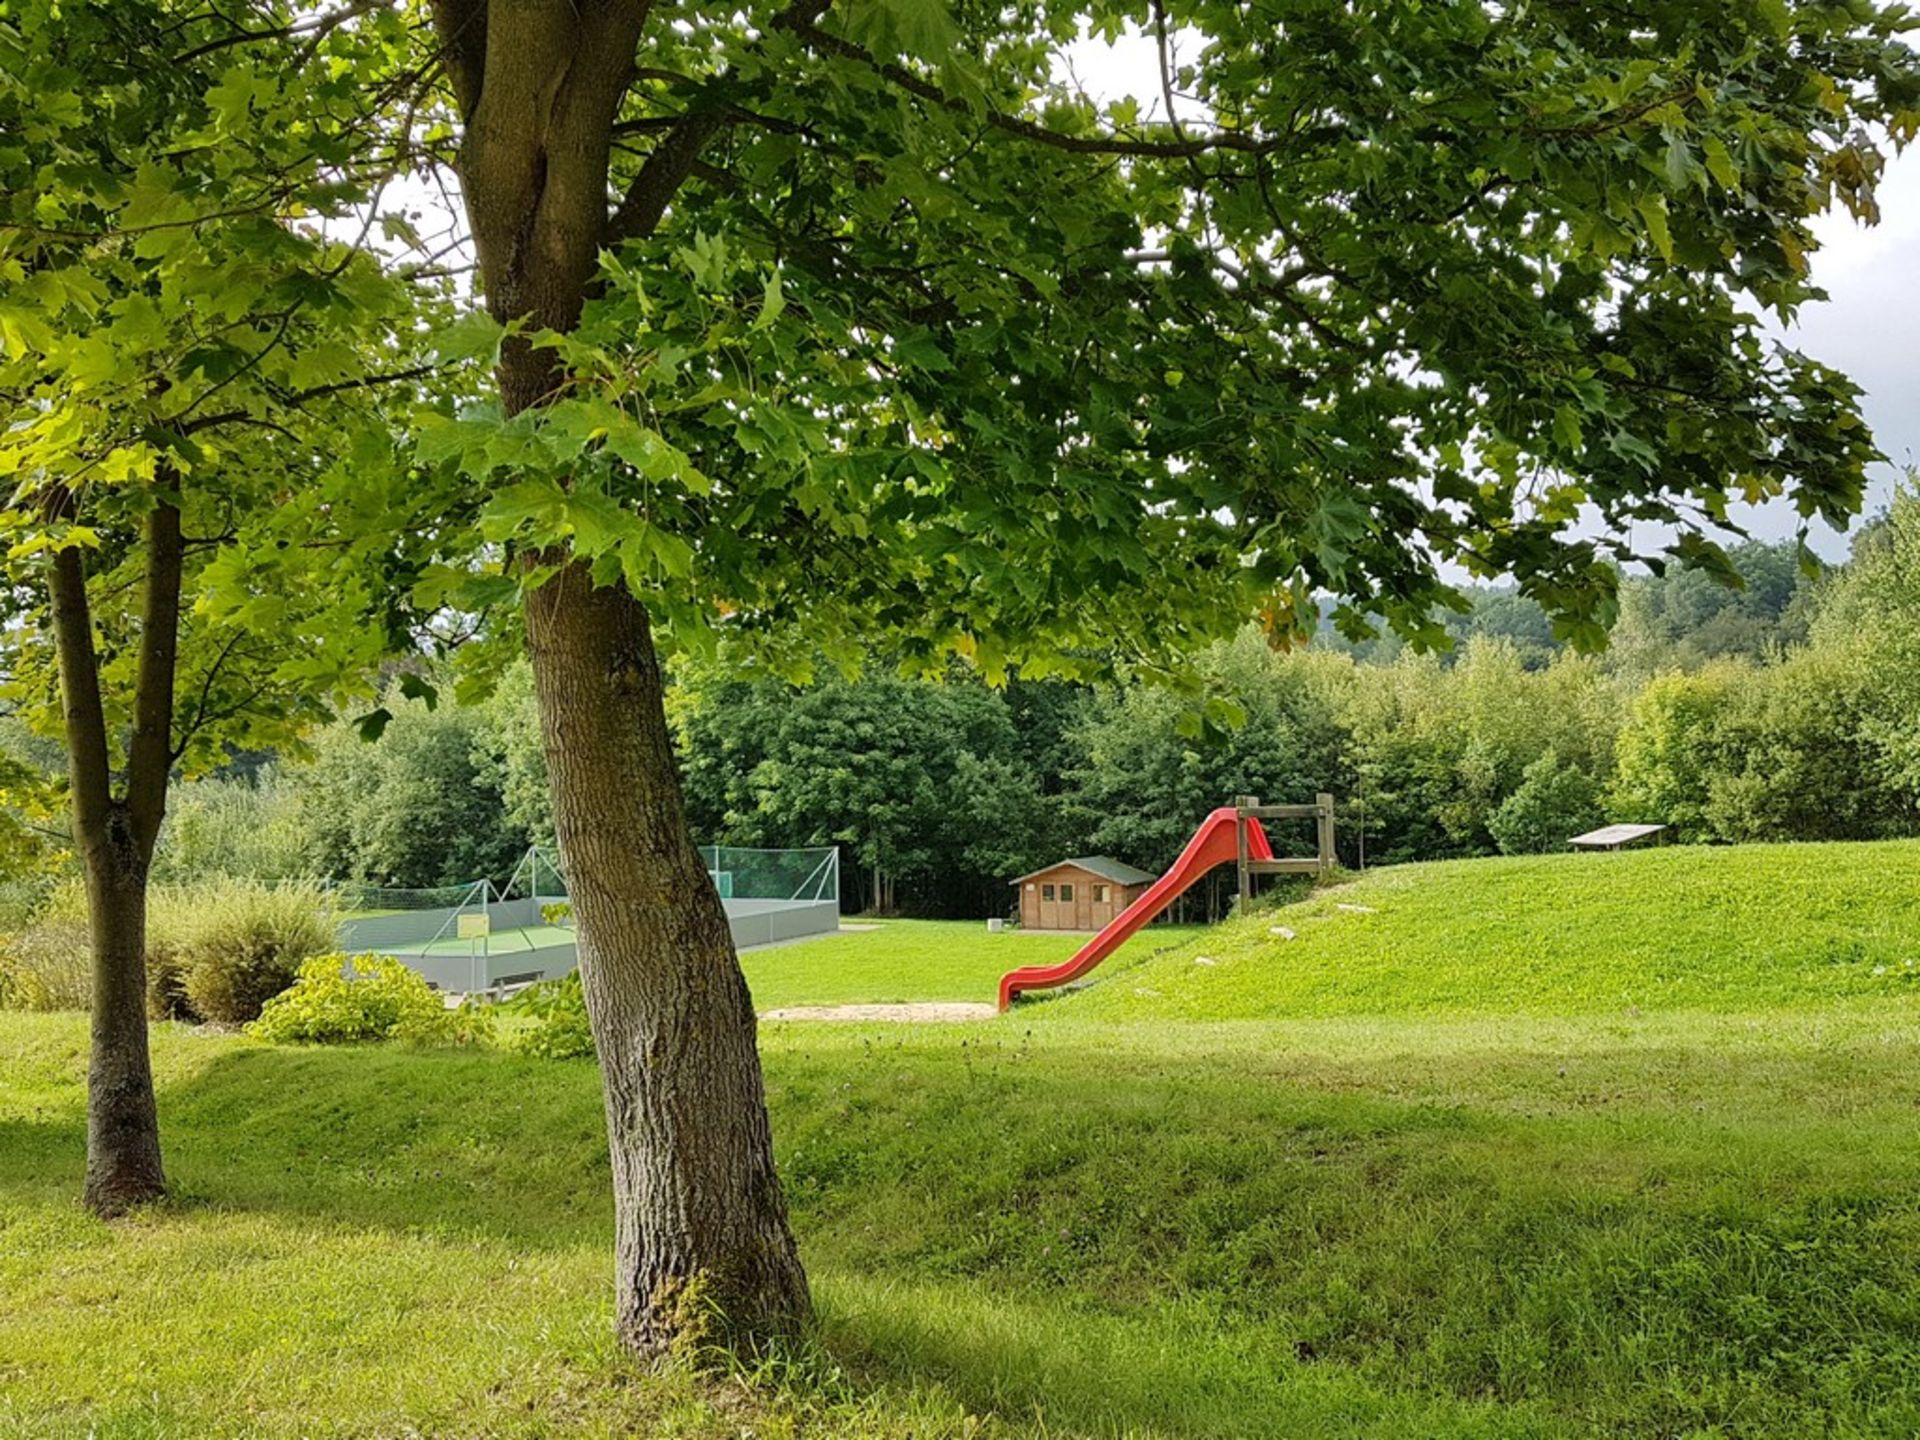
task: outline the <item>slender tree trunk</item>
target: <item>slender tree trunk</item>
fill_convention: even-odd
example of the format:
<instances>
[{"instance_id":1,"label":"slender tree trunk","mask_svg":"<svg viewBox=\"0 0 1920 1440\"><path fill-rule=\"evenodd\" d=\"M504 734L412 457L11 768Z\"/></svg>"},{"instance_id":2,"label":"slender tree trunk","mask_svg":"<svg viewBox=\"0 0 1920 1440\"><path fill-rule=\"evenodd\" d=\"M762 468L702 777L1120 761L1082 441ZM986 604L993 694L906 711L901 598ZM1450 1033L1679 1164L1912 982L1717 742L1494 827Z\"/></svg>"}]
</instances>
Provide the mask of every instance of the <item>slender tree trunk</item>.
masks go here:
<instances>
[{"instance_id":1,"label":"slender tree trunk","mask_svg":"<svg viewBox=\"0 0 1920 1440\"><path fill-rule=\"evenodd\" d=\"M86 878L92 970L85 1204L107 1218L165 1193L146 1013L145 941L148 876L166 801L182 568L181 514L169 495L150 513L146 528L147 574L143 595L141 648L124 798L113 794L110 756L83 555L77 546L57 551L48 576L69 758L73 827Z\"/></svg>"},{"instance_id":2,"label":"slender tree trunk","mask_svg":"<svg viewBox=\"0 0 1920 1440\"><path fill-rule=\"evenodd\" d=\"M532 594L527 607L528 636L553 795L555 824L579 928L581 974L603 1075L616 1205L616 1320L622 1342L644 1355L657 1354L706 1316L718 1315L731 1339L786 1330L807 1312L807 1288L774 1169L753 1010L722 905L688 830L665 719L662 678L644 609L621 586L594 588L583 566L575 563Z\"/></svg>"},{"instance_id":3,"label":"slender tree trunk","mask_svg":"<svg viewBox=\"0 0 1920 1440\"><path fill-rule=\"evenodd\" d=\"M83 1195L85 1203L102 1217L111 1217L166 1193L148 1038L145 956L147 867L121 808L117 806L104 843L87 845L85 861L92 962L86 1178Z\"/></svg>"}]
</instances>

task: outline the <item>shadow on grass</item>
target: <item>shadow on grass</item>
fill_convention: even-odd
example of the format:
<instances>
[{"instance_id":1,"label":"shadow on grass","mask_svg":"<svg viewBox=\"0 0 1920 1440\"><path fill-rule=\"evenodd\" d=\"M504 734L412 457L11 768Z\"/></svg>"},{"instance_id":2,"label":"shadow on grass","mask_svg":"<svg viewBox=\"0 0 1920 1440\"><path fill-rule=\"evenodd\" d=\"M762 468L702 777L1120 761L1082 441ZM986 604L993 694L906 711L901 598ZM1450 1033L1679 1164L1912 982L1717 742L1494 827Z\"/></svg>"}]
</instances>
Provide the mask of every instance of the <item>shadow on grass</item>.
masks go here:
<instances>
[{"instance_id":1,"label":"shadow on grass","mask_svg":"<svg viewBox=\"0 0 1920 1440\"><path fill-rule=\"evenodd\" d=\"M322 1223L449 1235L479 1234L533 1250L611 1242L611 1205L608 1160L597 1072L587 1063L534 1061L492 1053L427 1052L388 1047L227 1049L192 1065L173 1066L162 1039L157 1092L171 1206L287 1215ZM0 1185L12 1191L77 1192L84 1166L85 1119L83 1085L74 1083L27 1121L0 1118Z\"/></svg>"},{"instance_id":2,"label":"shadow on grass","mask_svg":"<svg viewBox=\"0 0 1920 1440\"><path fill-rule=\"evenodd\" d=\"M1805 1051L1757 1037L1732 1050L1707 1031L1624 1038L1591 1028L1549 1045L1467 1029L1452 1037L1390 1026L1374 1052L1351 1034L1288 1053L1285 1034L1106 1046L1097 1032L979 1026L941 1033L823 1030L768 1045L768 1087L794 1221L827 1303L826 1345L867 1383L906 1390L929 1384L1016 1420L1043 1412L1054 1433L1515 1435L1603 1433L1807 1433L1836 1416L1861 1433L1893 1433L1920 1405L1920 1150L1910 1136L1912 1047L1868 1035L1846 1048ZM348 1228L488 1239L530 1251L610 1246L610 1200L598 1081L592 1066L480 1053L275 1048L163 1045L162 1117L172 1181L188 1203ZM78 1184L78 1086L0 1131L0 1182L23 1190Z\"/></svg>"}]
</instances>

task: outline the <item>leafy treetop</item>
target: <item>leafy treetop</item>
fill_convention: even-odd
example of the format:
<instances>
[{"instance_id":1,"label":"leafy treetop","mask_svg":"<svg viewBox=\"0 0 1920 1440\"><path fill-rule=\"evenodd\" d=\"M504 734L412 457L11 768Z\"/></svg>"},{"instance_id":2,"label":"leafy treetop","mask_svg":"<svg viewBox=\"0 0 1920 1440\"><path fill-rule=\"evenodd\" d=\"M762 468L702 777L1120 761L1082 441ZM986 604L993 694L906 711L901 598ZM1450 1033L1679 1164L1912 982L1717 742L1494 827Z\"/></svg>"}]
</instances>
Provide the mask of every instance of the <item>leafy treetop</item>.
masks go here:
<instances>
[{"instance_id":1,"label":"leafy treetop","mask_svg":"<svg viewBox=\"0 0 1920 1440\"><path fill-rule=\"evenodd\" d=\"M1257 611L1279 632L1313 624L1317 589L1343 597L1346 628L1375 612L1407 636L1433 641L1446 564L1513 577L1583 647L1603 639L1630 523L1678 525L1668 558L1721 571L1728 500L1787 496L1802 517L1845 522L1876 452L1845 377L1764 337L1762 323L1812 300L1810 217L1835 202L1871 220L1880 135L1903 145L1920 125L1920 76L1904 8L1756 0L1598 5L1298 1L1279 7L1182 0L986 10L911 0L798 1L788 7L637 9L638 65L612 131L614 191L583 313L542 332L522 323L524 296L499 294L454 337L455 353L490 364L501 344L550 348L552 388L513 416L481 403L425 416L419 448L450 496L475 498L469 555L573 553L638 592L673 643L704 648L718 635L851 654L859 638L888 634L927 667L955 648L986 668L1084 669L1116 648L1152 660ZM1061 81L1060 53L1088 21L1099 35L1143 32L1162 57L1157 119L1136 98L1097 104ZM447 71L475 164L487 158L479 67L461 49L499 19L459 3ZM471 560L454 552L428 601L467 596ZM581 9L582 28L633 7Z\"/></svg>"}]
</instances>

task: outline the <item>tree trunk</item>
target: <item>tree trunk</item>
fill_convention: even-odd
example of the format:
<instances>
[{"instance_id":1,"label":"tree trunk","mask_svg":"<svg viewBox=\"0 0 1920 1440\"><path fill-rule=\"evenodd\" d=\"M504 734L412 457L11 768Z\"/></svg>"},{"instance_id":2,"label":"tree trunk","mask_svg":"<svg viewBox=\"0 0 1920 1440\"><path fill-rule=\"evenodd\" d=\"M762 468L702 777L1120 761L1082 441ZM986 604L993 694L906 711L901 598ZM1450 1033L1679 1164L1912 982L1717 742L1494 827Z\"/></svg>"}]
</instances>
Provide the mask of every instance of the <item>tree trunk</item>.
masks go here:
<instances>
[{"instance_id":1,"label":"tree trunk","mask_svg":"<svg viewBox=\"0 0 1920 1440\"><path fill-rule=\"evenodd\" d=\"M661 674L644 608L619 582L596 590L584 566L568 564L526 598L526 620L559 846L567 867L589 1015L602 1066L615 1194L617 1326L624 1344L652 1355L717 1313L738 1339L787 1328L807 1311L807 1290L775 1174L751 1005L721 903L690 836L666 731ZM613 126L633 75L636 44L651 7L645 0L431 1L441 57L463 118L460 171L487 303L494 317L566 332L576 325L602 249L652 232L724 118L721 110L697 105L659 140L610 214L607 195ZM495 373L507 414L543 404L561 380L552 352L510 337Z\"/></svg>"},{"instance_id":2,"label":"tree trunk","mask_svg":"<svg viewBox=\"0 0 1920 1440\"><path fill-rule=\"evenodd\" d=\"M775 1173L752 1006L721 903L688 830L665 719L662 678L644 609L620 586L594 588L584 567L574 563L529 595L528 638L551 782L556 830L579 928L580 968L603 1077L615 1196L617 1329L624 1344L649 1356L716 1319L728 1339L748 1341L791 1328L807 1311L807 1287Z\"/></svg>"},{"instance_id":3,"label":"tree trunk","mask_svg":"<svg viewBox=\"0 0 1920 1440\"><path fill-rule=\"evenodd\" d=\"M170 746L182 568L181 515L172 495L163 495L149 514L145 533L147 566L125 798L115 798L84 560L79 547L64 547L52 558L49 587L64 712L74 836L85 866L92 974L85 1204L105 1218L165 1194L146 1014L146 903L151 860L163 815L172 757Z\"/></svg>"},{"instance_id":4,"label":"tree trunk","mask_svg":"<svg viewBox=\"0 0 1920 1440\"><path fill-rule=\"evenodd\" d=\"M85 864L92 965L86 1178L82 1198L99 1215L110 1218L166 1193L150 1058L146 1004L145 938L148 865L123 809L115 806L103 835L86 842Z\"/></svg>"}]
</instances>

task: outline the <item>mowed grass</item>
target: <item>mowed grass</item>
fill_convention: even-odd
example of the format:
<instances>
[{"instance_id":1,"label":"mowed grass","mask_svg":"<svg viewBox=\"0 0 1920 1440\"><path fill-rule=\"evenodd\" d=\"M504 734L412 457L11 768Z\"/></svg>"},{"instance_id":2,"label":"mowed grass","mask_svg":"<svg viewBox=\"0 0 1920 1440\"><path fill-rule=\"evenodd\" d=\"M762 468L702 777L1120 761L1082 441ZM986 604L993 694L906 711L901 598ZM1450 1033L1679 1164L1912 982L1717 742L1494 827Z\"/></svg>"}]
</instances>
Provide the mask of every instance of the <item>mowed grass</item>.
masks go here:
<instances>
[{"instance_id":1,"label":"mowed grass","mask_svg":"<svg viewBox=\"0 0 1920 1440\"><path fill-rule=\"evenodd\" d=\"M1364 1015L1563 1014L1685 1008L1733 1010L1823 1002L1844 997L1891 997L1920 989L1920 841L1862 844L1682 847L1591 855L1572 854L1424 864L1377 870L1296 904L1263 911L1152 957L1123 958L1095 972L1101 983L1070 1002L1081 1016L1200 1019Z\"/></svg>"},{"instance_id":2,"label":"mowed grass","mask_svg":"<svg viewBox=\"0 0 1920 1440\"><path fill-rule=\"evenodd\" d=\"M1315 944L1295 918L1266 914L1115 969L1096 987L975 1025L917 1027L770 1024L762 1042L780 1162L822 1316L808 1343L753 1384L631 1372L608 1342L610 1206L595 1068L492 1053L285 1049L163 1025L155 1045L175 1198L130 1222L105 1227L79 1212L84 1019L0 1015L0 1436L252 1436L1121 1437L1873 1437L1920 1434L1920 1014L1906 985L1881 985L1877 912L1910 908L1920 866L1858 864L1858 894L1780 890L1772 930L1869 950L1861 985L1829 984L1786 952L1744 950L1673 903L1653 916L1742 970L1722 990L1755 998L1708 1009L1702 963L1674 961L1695 989L1655 985L1625 1003L1590 976L1611 937L1532 943L1561 999L1533 1001L1493 958L1382 943L1373 966L1429 977L1428 1009L1362 1005L1332 962L1276 1004L1227 961ZM1429 868L1434 887L1519 886L1524 865ZM1326 924L1388 920L1388 875L1307 906L1379 892ZM1544 865L1552 904L1578 909L1588 875ZM1723 851L1715 861L1772 870L1770 851Z\"/></svg>"},{"instance_id":3,"label":"mowed grass","mask_svg":"<svg viewBox=\"0 0 1920 1440\"><path fill-rule=\"evenodd\" d=\"M1086 933L1009 930L989 934L984 923L901 920L871 921L856 917L842 922L849 927L833 935L751 951L741 957L757 1006L763 1010L786 1006L927 1001L995 1002L1000 975L1016 967L1056 963L1070 957L1091 937ZM1110 964L1146 957L1204 933L1204 927L1155 924L1130 939Z\"/></svg>"}]
</instances>

